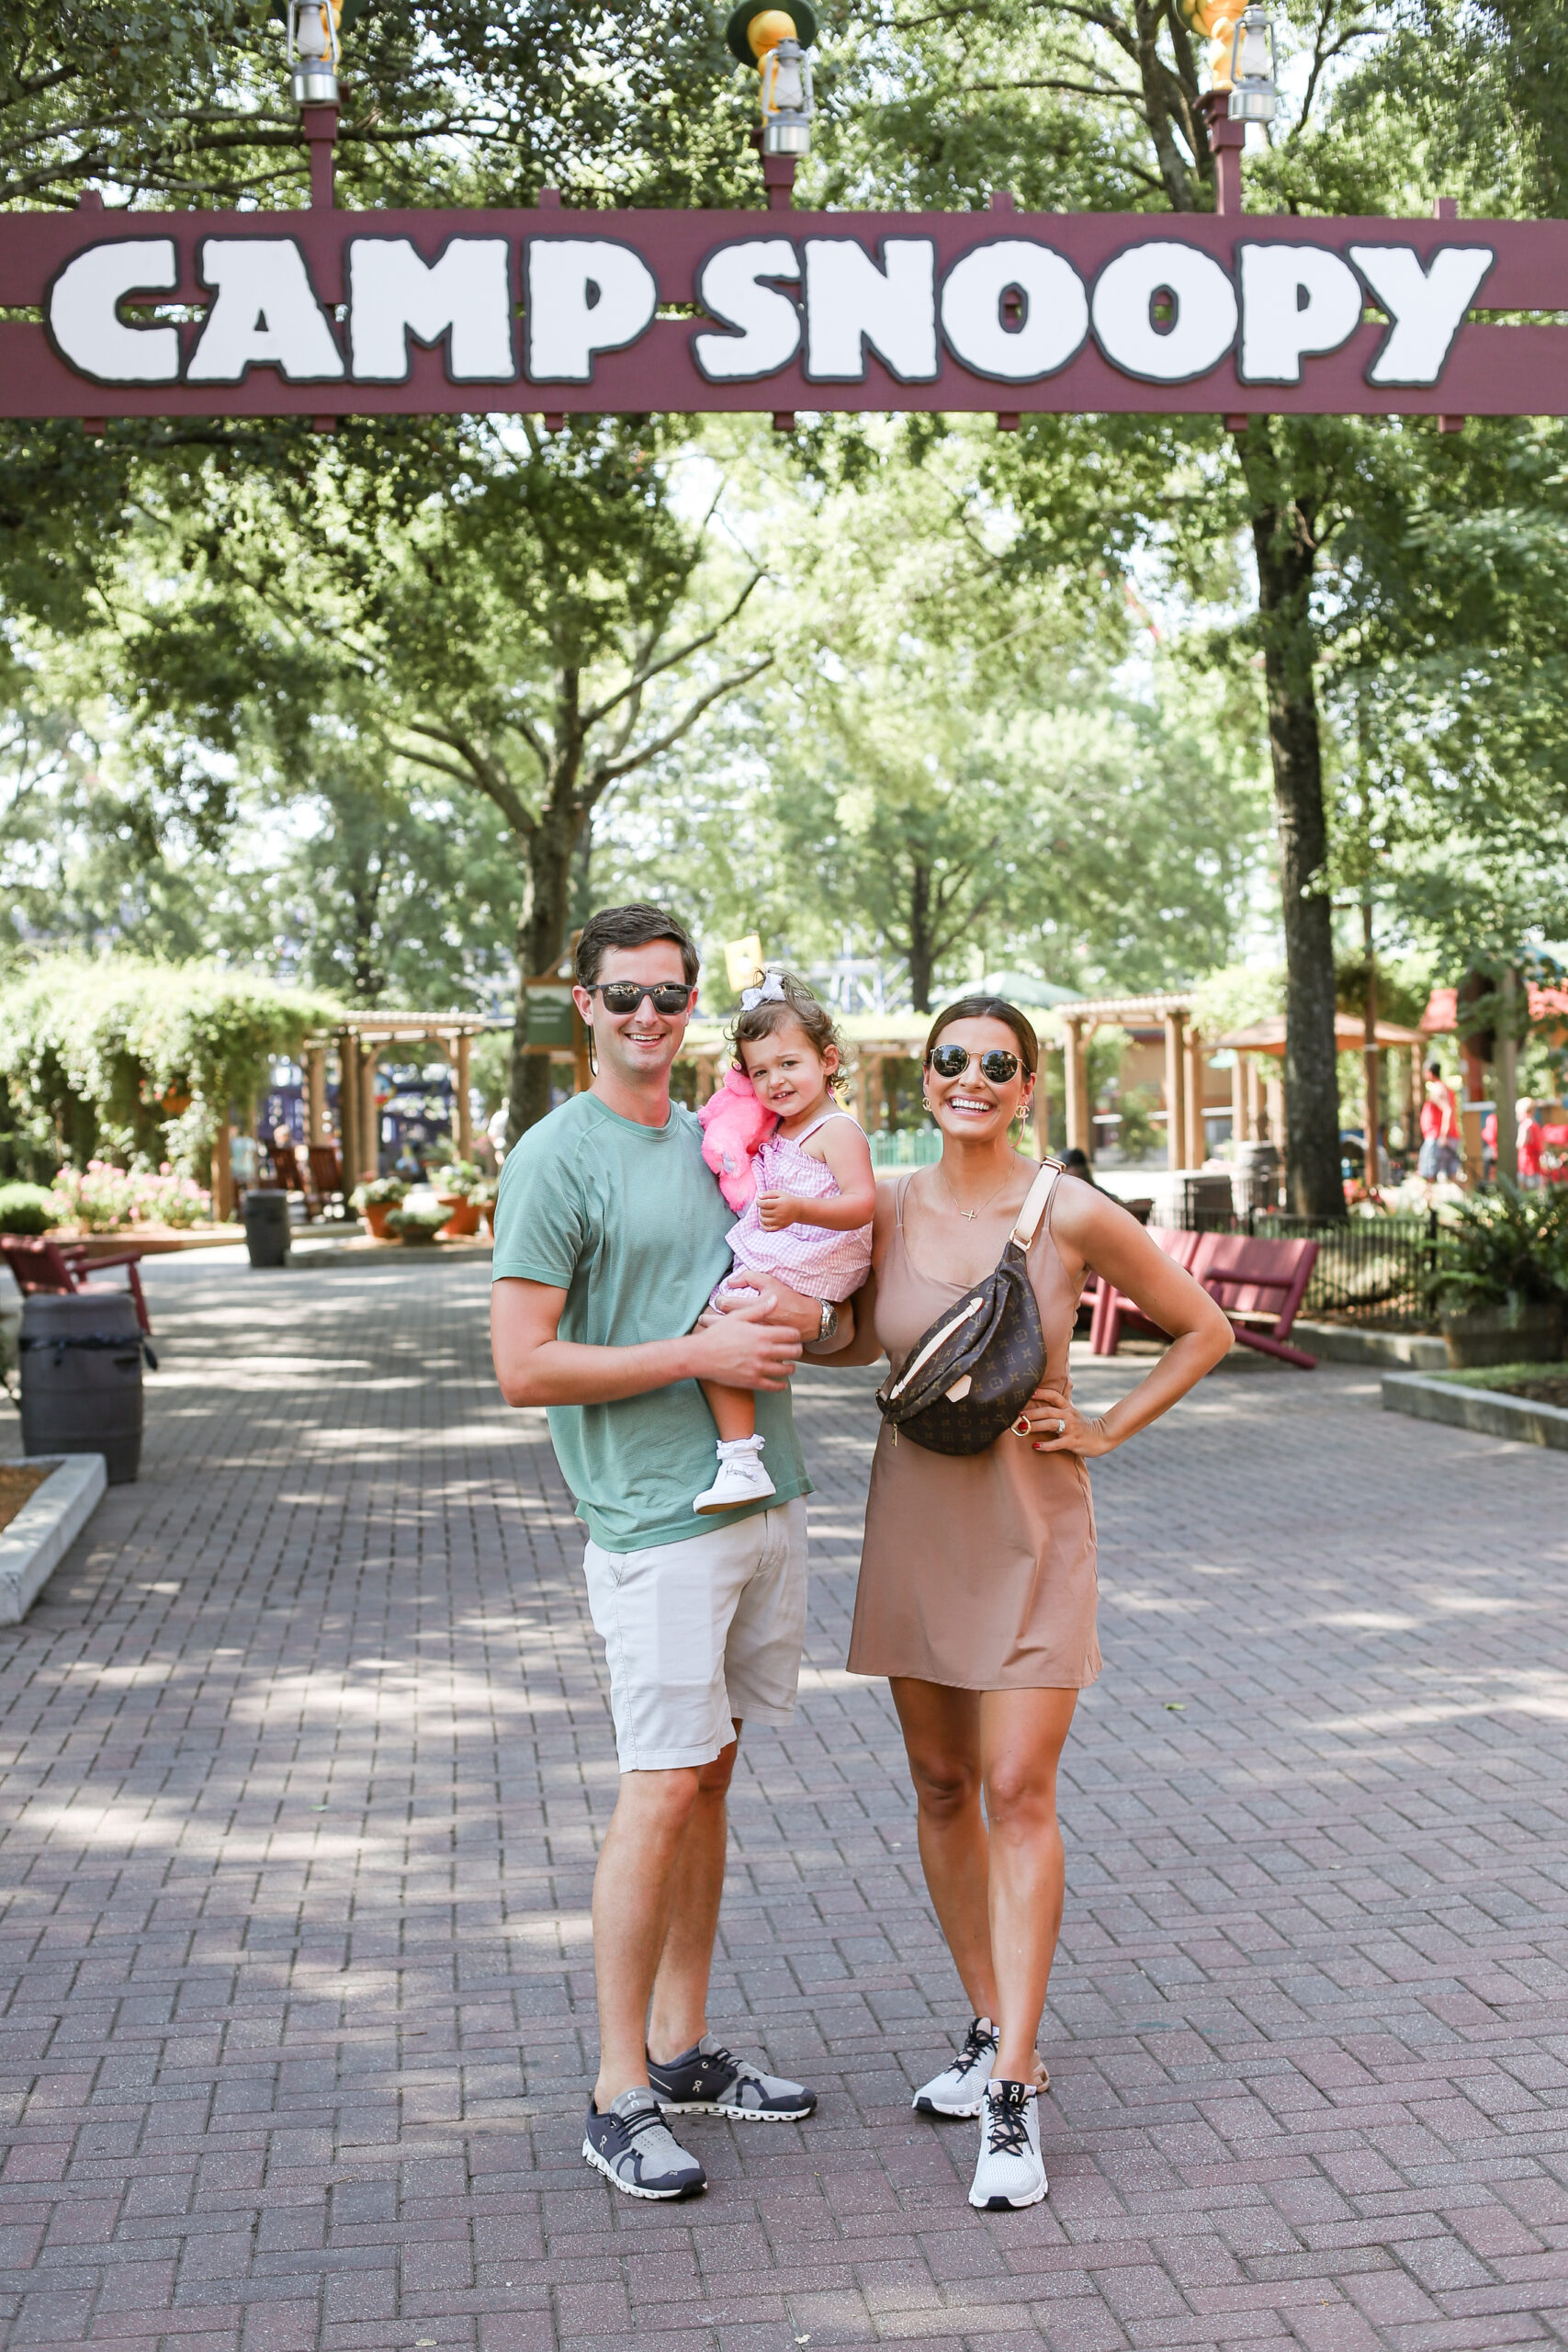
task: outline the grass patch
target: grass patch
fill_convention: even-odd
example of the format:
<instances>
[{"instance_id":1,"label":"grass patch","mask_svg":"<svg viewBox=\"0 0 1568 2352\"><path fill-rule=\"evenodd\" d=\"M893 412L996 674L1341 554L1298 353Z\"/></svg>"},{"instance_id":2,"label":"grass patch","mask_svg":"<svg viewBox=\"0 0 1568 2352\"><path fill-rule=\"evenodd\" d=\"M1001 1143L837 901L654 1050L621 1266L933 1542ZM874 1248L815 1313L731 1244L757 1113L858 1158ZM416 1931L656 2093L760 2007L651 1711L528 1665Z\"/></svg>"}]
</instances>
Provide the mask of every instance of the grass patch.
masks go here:
<instances>
[{"instance_id":1,"label":"grass patch","mask_svg":"<svg viewBox=\"0 0 1568 2352\"><path fill-rule=\"evenodd\" d=\"M1453 1384L1486 1391L1512 1395L1532 1401L1568 1408L1568 1363L1561 1362L1523 1363L1462 1370L1446 1370L1436 1376Z\"/></svg>"}]
</instances>

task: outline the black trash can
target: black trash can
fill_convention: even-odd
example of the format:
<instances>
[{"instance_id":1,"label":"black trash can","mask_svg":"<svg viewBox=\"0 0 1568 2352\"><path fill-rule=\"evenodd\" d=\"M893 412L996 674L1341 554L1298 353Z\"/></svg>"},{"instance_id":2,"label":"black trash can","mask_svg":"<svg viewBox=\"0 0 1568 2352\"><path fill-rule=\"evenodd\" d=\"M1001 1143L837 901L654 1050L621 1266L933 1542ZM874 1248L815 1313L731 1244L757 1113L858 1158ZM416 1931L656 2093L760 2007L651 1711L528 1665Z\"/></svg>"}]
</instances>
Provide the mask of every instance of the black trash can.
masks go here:
<instances>
[{"instance_id":1,"label":"black trash can","mask_svg":"<svg viewBox=\"0 0 1568 2352\"><path fill-rule=\"evenodd\" d=\"M248 1251L252 1268L275 1268L288 1265L291 1236L288 1196L284 1191L251 1189L244 1193L243 1214Z\"/></svg>"},{"instance_id":2,"label":"black trash can","mask_svg":"<svg viewBox=\"0 0 1568 2352\"><path fill-rule=\"evenodd\" d=\"M130 1483L138 1477L143 1423L143 1340L130 1294L106 1291L66 1295L32 1295L24 1302L19 1351L23 1450L27 1455L44 1456L95 1453L104 1454L109 1484Z\"/></svg>"}]
</instances>

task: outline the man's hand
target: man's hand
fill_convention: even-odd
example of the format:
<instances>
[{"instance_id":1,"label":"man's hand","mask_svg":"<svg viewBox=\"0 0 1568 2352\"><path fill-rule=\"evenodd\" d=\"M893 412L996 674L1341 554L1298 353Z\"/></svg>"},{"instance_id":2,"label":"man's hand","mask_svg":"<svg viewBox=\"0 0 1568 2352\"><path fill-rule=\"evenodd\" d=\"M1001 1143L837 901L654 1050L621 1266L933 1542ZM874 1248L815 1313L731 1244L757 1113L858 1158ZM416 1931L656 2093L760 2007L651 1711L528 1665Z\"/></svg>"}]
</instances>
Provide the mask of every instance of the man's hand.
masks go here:
<instances>
[{"instance_id":1,"label":"man's hand","mask_svg":"<svg viewBox=\"0 0 1568 2352\"><path fill-rule=\"evenodd\" d=\"M719 1290L717 1306L710 1306L699 1319L699 1329L737 1313L742 1302L754 1303L759 1296L762 1307L776 1321L786 1324L812 1351L814 1358L836 1352L849 1346L855 1329L853 1312L846 1303L839 1307L840 1328L835 1339L823 1349L815 1345L821 1324L821 1298L798 1292L775 1279L738 1269L732 1280L744 1287L730 1294L736 1298L736 1306L726 1305L724 1287Z\"/></svg>"},{"instance_id":2,"label":"man's hand","mask_svg":"<svg viewBox=\"0 0 1568 2352\"><path fill-rule=\"evenodd\" d=\"M693 1376L750 1391L784 1389L803 1351L799 1330L779 1318L776 1302L766 1291L747 1303L716 1315L705 1314L693 1336Z\"/></svg>"},{"instance_id":3,"label":"man's hand","mask_svg":"<svg viewBox=\"0 0 1568 2352\"><path fill-rule=\"evenodd\" d=\"M758 1198L759 1220L764 1230L776 1231L801 1221L799 1212L801 1204L795 1196L781 1192L774 1191L762 1193Z\"/></svg>"}]
</instances>

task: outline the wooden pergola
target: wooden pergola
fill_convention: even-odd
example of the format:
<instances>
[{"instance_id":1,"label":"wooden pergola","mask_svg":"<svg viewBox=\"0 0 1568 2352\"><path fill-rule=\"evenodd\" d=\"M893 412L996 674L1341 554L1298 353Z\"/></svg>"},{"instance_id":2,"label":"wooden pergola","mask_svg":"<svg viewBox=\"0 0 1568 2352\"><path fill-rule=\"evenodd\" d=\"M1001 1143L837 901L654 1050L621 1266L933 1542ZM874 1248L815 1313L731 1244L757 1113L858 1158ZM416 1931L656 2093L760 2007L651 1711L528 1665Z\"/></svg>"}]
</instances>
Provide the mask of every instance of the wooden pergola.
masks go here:
<instances>
[{"instance_id":1,"label":"wooden pergola","mask_svg":"<svg viewBox=\"0 0 1568 2352\"><path fill-rule=\"evenodd\" d=\"M1163 1029L1165 1043L1165 1095L1169 1166L1192 1169L1201 1166L1207 1156L1203 1127L1202 1059L1203 1043L1192 1021L1192 998L1190 992L1164 991L1142 996L1068 1001L1052 1008L1062 1027L1066 1124L1068 1148L1079 1148L1092 1159L1094 1152L1094 1125L1088 1087L1087 1042L1099 1025ZM1233 1105L1242 1115L1239 1061L1233 1089ZM1243 1117L1238 1115L1235 1133L1243 1133ZM1256 1108L1253 1125L1245 1131L1256 1134Z\"/></svg>"},{"instance_id":2,"label":"wooden pergola","mask_svg":"<svg viewBox=\"0 0 1568 2352\"><path fill-rule=\"evenodd\" d=\"M378 1174L378 1141L375 1079L377 1065L387 1046L434 1046L453 1067L457 1117L456 1148L460 1159L471 1157L473 1136L469 1095L469 1062L472 1039L490 1025L481 1015L374 1011L339 1016L326 1031L307 1039L303 1053L306 1080L307 1142L327 1142L326 1060L329 1050L336 1050L340 1071L338 1106L345 1191Z\"/></svg>"}]
</instances>

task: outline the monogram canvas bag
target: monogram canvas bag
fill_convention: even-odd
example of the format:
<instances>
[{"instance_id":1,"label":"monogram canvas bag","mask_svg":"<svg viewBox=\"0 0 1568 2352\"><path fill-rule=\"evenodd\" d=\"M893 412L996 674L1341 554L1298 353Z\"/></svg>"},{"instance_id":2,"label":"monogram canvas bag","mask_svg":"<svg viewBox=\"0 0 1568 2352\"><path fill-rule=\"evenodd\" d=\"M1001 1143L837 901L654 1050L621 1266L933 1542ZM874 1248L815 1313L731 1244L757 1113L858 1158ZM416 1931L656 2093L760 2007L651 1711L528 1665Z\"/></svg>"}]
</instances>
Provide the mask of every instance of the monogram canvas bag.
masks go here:
<instances>
[{"instance_id":1,"label":"monogram canvas bag","mask_svg":"<svg viewBox=\"0 0 1568 2352\"><path fill-rule=\"evenodd\" d=\"M930 1450L951 1454L977 1454L991 1446L1025 1408L1045 1368L1046 1346L1026 1257L1063 1169L1061 1163L1047 1158L1031 1187L996 1270L930 1326L897 1374L890 1374L877 1393L877 1406L893 1430Z\"/></svg>"}]
</instances>

